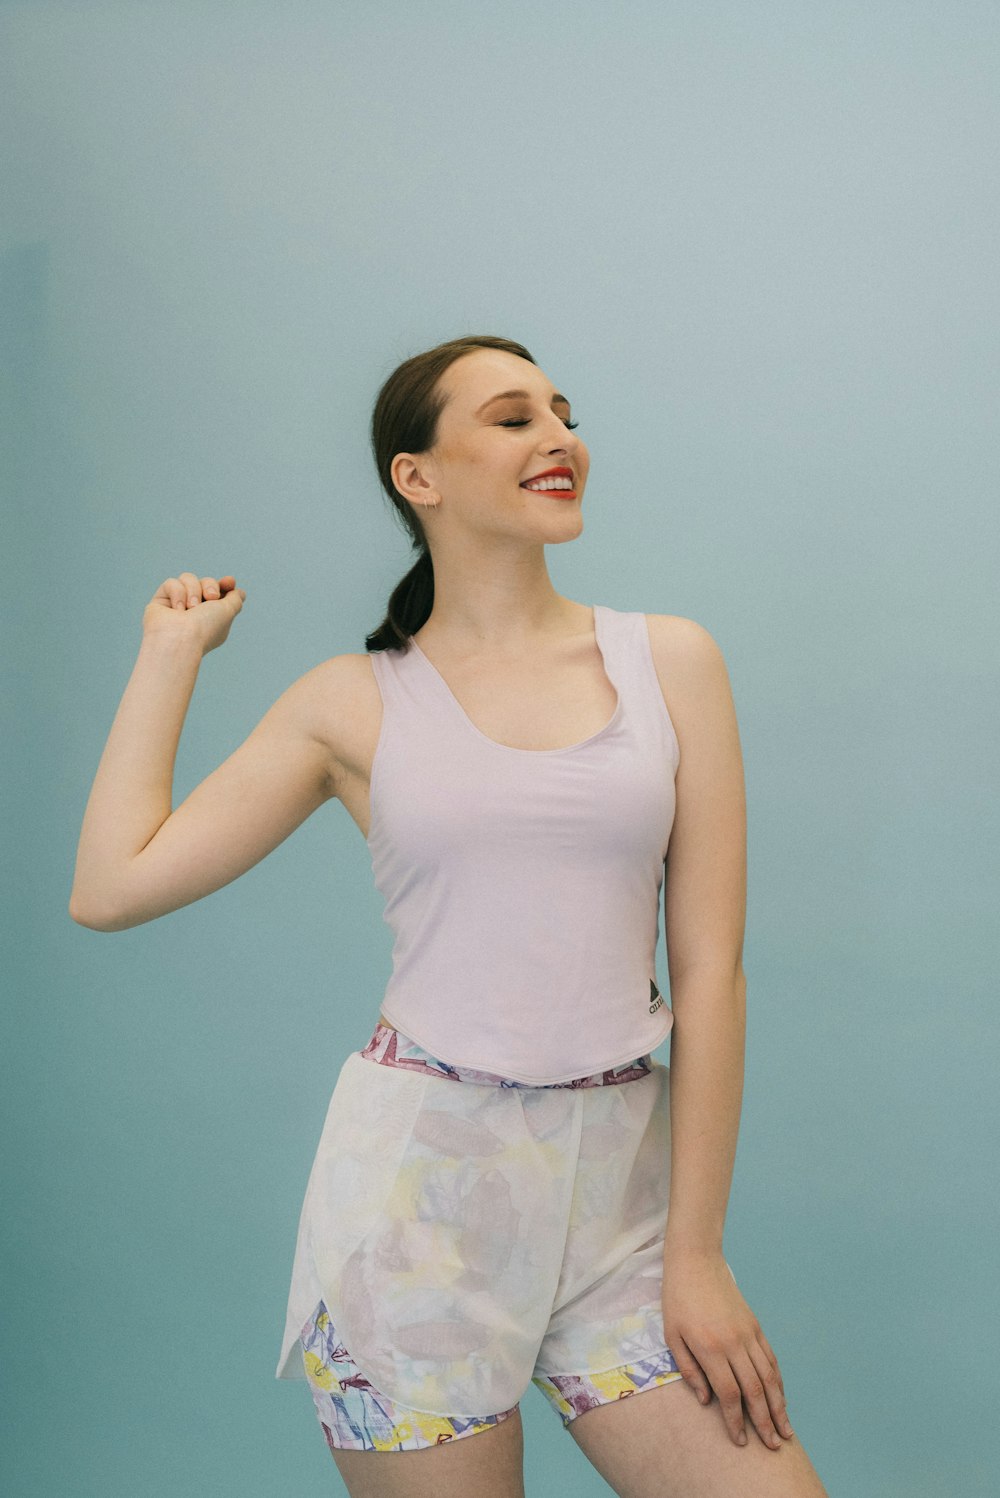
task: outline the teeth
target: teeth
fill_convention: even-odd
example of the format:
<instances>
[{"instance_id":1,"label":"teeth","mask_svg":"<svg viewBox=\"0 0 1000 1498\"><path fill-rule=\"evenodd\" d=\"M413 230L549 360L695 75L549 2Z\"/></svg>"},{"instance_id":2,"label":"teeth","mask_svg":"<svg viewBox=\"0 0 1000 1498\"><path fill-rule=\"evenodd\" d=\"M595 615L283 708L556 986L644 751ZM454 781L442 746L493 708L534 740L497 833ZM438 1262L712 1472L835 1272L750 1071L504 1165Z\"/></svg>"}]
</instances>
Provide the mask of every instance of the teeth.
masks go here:
<instances>
[{"instance_id":1,"label":"teeth","mask_svg":"<svg viewBox=\"0 0 1000 1498\"><path fill-rule=\"evenodd\" d=\"M555 477L527 483L522 486L537 491L542 491L560 488L568 490L572 489L574 483L571 479L563 477Z\"/></svg>"}]
</instances>

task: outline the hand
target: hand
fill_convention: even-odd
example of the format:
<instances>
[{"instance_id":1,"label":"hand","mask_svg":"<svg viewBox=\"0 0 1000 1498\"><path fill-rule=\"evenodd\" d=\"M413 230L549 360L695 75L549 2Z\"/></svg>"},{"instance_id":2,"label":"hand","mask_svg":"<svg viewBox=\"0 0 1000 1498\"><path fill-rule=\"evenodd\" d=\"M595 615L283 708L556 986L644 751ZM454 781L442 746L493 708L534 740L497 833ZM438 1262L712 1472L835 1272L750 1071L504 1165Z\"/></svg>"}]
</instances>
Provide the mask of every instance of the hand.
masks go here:
<instances>
[{"instance_id":1,"label":"hand","mask_svg":"<svg viewBox=\"0 0 1000 1498\"><path fill-rule=\"evenodd\" d=\"M704 1405L710 1403L713 1389L718 1396L727 1429L734 1444L746 1445L743 1400L764 1445L780 1450L780 1435L790 1438L793 1433L787 1415L783 1384L777 1359L751 1309L744 1299L721 1252L704 1252L667 1246L664 1254L662 1303L665 1338L685 1379L695 1390Z\"/></svg>"},{"instance_id":2,"label":"hand","mask_svg":"<svg viewBox=\"0 0 1000 1498\"><path fill-rule=\"evenodd\" d=\"M200 579L190 571L165 580L143 612L144 638L157 634L188 634L200 647L203 656L226 640L230 628L246 597L245 591L236 587L234 576L226 575L216 579L207 575Z\"/></svg>"}]
</instances>

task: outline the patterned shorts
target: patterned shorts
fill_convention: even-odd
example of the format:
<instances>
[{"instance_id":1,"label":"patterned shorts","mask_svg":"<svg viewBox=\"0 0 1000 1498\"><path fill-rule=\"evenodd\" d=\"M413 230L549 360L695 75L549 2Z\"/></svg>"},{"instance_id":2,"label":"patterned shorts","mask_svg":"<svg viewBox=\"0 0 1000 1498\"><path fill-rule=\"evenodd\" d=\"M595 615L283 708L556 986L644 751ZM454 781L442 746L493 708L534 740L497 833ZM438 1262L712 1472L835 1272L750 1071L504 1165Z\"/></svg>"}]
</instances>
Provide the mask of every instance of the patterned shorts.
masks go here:
<instances>
[{"instance_id":1,"label":"patterned shorts","mask_svg":"<svg viewBox=\"0 0 1000 1498\"><path fill-rule=\"evenodd\" d=\"M349 1058L358 1100L375 1096L368 1064L411 1074L402 1085L419 1096L390 1098L389 1116L401 1121L379 1186L378 1206L353 1254L338 1262L339 1325L321 1295L298 1333L302 1365L330 1449L415 1450L488 1430L517 1412L517 1399L491 1409L489 1399L536 1385L566 1426L585 1409L683 1378L664 1340L660 1296L669 1178L669 1070L646 1055L611 1071L556 1084L534 1085L441 1061L381 1020L368 1044ZM345 1094L332 1144L351 1155L350 1127ZM322 1236L305 1208L299 1245ZM378 1175L386 1154L374 1148L370 1170ZM359 1367L344 1341L347 1336L365 1367Z\"/></svg>"}]
</instances>

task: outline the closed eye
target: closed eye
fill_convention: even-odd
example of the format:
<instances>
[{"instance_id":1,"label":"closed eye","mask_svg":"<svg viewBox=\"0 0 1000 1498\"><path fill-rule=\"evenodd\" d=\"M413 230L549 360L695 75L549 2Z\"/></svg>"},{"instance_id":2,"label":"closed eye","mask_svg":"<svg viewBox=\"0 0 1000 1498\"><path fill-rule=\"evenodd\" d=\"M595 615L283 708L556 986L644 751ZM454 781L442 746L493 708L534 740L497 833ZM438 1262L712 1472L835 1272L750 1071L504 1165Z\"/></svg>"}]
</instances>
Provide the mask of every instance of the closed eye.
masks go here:
<instances>
[{"instance_id":1,"label":"closed eye","mask_svg":"<svg viewBox=\"0 0 1000 1498\"><path fill-rule=\"evenodd\" d=\"M500 422L499 424L506 427L528 425L528 419L512 419ZM579 422L569 421L565 421L564 424L568 429L573 430L579 426Z\"/></svg>"}]
</instances>

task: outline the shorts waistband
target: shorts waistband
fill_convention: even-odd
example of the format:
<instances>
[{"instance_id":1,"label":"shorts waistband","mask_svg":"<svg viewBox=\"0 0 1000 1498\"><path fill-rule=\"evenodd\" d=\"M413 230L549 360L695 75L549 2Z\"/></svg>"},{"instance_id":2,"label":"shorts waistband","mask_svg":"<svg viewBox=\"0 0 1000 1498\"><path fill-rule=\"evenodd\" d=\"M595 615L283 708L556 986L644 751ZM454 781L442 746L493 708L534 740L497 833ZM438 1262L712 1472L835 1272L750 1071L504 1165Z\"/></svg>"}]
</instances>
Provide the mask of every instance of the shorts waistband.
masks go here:
<instances>
[{"instance_id":1,"label":"shorts waistband","mask_svg":"<svg viewBox=\"0 0 1000 1498\"><path fill-rule=\"evenodd\" d=\"M432 1055L412 1039L393 1027L377 1022L372 1038L360 1052L362 1057L380 1064L436 1074L449 1079L510 1088L580 1088L619 1084L648 1075L654 1065L651 1052L611 1069L566 1081L548 1084L533 1084L505 1077L496 1073L446 1062Z\"/></svg>"}]
</instances>

